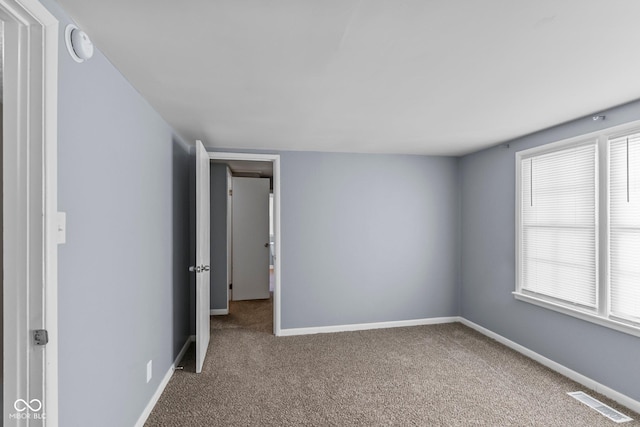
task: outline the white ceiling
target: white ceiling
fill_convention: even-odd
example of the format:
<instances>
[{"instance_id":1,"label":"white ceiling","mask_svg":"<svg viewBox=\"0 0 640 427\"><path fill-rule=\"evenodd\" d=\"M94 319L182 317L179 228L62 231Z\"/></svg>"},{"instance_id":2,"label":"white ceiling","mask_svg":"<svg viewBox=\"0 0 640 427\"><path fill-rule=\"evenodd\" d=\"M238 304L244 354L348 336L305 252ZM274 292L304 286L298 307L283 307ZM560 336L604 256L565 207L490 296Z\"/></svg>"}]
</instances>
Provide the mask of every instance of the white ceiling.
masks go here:
<instances>
[{"instance_id":1,"label":"white ceiling","mask_svg":"<svg viewBox=\"0 0 640 427\"><path fill-rule=\"evenodd\" d=\"M450 155L459 155L640 98L640 2L635 0L367 0L192 0L186 1L58 0L84 31L167 121L188 140L202 139L209 147Z\"/></svg>"}]
</instances>

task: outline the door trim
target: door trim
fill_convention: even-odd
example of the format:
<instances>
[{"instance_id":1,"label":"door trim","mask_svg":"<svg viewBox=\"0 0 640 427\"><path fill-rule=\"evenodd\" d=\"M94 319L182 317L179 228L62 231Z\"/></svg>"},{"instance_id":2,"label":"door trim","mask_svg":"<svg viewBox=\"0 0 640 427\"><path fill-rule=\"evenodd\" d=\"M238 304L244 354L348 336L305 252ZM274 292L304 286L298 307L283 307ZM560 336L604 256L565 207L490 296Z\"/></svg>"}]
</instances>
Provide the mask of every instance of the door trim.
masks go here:
<instances>
[{"instance_id":1,"label":"door trim","mask_svg":"<svg viewBox=\"0 0 640 427\"><path fill-rule=\"evenodd\" d=\"M3 238L5 266L4 295L4 410L5 422L14 411L14 399L21 398L29 401L35 397L26 395L33 388L41 388L43 396L42 409L35 412L45 419L10 419L17 425L58 426L58 334L57 297L58 242L57 187L57 148L58 20L37 0L0 0L0 15L5 24L5 48L3 138L4 213L6 221L11 223L12 227L6 227ZM31 330L46 328L50 338L40 357L33 349ZM38 365L32 369L32 357L37 358Z\"/></svg>"},{"instance_id":2,"label":"door trim","mask_svg":"<svg viewBox=\"0 0 640 427\"><path fill-rule=\"evenodd\" d=\"M209 152L209 156L211 160L232 160L255 161L271 161L273 164L274 221L274 235L275 257L274 271L275 277L273 301L273 323L274 327L273 331L274 335L279 336L281 335L281 253L281 221L280 184L281 180L280 175L280 155L276 154L247 153L225 152Z\"/></svg>"}]
</instances>

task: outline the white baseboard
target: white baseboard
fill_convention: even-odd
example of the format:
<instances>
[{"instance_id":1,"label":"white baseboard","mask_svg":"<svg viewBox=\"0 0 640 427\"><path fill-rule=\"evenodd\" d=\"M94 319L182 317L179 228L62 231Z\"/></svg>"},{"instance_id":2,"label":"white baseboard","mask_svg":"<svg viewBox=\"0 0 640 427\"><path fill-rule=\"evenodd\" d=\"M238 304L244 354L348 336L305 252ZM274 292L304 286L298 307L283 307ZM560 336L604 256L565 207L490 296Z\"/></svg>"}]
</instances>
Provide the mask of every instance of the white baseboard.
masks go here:
<instances>
[{"instance_id":1,"label":"white baseboard","mask_svg":"<svg viewBox=\"0 0 640 427\"><path fill-rule=\"evenodd\" d=\"M189 347L190 343L195 341L195 335L193 335L188 337L184 345L177 356L157 388L135 425L135 427L143 427L165 388L170 380L177 366Z\"/></svg>"},{"instance_id":2,"label":"white baseboard","mask_svg":"<svg viewBox=\"0 0 640 427\"><path fill-rule=\"evenodd\" d=\"M459 317L450 317L428 318L397 321L392 321L369 323L339 325L315 327L297 328L281 329L278 336L290 336L340 332L392 328L412 326L459 322Z\"/></svg>"},{"instance_id":3,"label":"white baseboard","mask_svg":"<svg viewBox=\"0 0 640 427\"><path fill-rule=\"evenodd\" d=\"M537 353L500 335L489 330L464 318L460 317L459 321L463 324L475 330L524 355L572 380L605 396L636 412L640 412L640 402L610 388L565 366L560 364Z\"/></svg>"},{"instance_id":4,"label":"white baseboard","mask_svg":"<svg viewBox=\"0 0 640 427\"><path fill-rule=\"evenodd\" d=\"M210 315L225 315L229 314L229 313L228 309L210 309Z\"/></svg>"}]
</instances>

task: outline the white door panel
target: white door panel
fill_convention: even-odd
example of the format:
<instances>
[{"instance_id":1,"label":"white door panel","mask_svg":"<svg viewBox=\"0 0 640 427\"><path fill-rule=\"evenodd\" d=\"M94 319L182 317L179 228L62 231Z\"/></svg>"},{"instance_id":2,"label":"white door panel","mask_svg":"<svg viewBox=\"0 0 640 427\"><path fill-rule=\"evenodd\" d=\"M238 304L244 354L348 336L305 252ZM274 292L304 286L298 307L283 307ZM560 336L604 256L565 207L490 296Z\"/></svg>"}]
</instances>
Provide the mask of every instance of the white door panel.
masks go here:
<instances>
[{"instance_id":1,"label":"white door panel","mask_svg":"<svg viewBox=\"0 0 640 427\"><path fill-rule=\"evenodd\" d=\"M232 184L233 180L229 166L227 168L227 227L226 231L227 235L227 275L226 279L227 295L227 311L229 308L229 302L231 299L231 293L229 288L229 284L232 283L232 217Z\"/></svg>"},{"instance_id":2,"label":"white door panel","mask_svg":"<svg viewBox=\"0 0 640 427\"><path fill-rule=\"evenodd\" d=\"M194 269L196 276L196 372L200 374L206 356L210 335L210 205L210 161L209 156L201 142L196 140L196 257Z\"/></svg>"},{"instance_id":3,"label":"white door panel","mask_svg":"<svg viewBox=\"0 0 640 427\"><path fill-rule=\"evenodd\" d=\"M263 178L249 178L235 177L233 181L233 212L232 229L233 289L232 296L233 300L266 299L270 297L269 284L269 179Z\"/></svg>"}]
</instances>

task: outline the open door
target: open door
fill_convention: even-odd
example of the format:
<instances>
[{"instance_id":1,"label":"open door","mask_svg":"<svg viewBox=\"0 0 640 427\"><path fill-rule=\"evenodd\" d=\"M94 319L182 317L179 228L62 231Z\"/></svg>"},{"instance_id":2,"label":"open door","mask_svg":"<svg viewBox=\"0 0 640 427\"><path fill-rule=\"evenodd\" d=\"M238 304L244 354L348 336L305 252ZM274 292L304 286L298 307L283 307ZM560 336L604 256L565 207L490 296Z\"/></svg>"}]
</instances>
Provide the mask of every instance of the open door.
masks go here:
<instances>
[{"instance_id":1,"label":"open door","mask_svg":"<svg viewBox=\"0 0 640 427\"><path fill-rule=\"evenodd\" d=\"M210 214L210 158L201 141L196 141L196 254L195 265L189 268L196 274L196 373L201 373L210 338Z\"/></svg>"}]
</instances>

